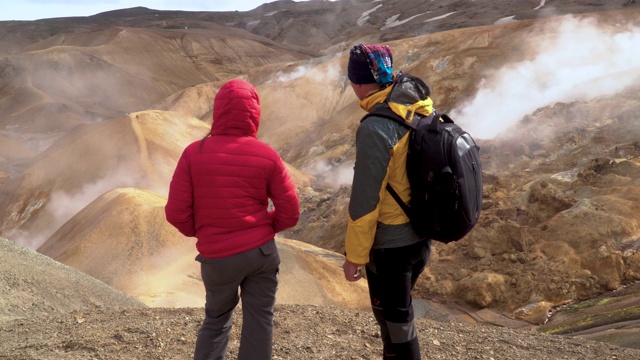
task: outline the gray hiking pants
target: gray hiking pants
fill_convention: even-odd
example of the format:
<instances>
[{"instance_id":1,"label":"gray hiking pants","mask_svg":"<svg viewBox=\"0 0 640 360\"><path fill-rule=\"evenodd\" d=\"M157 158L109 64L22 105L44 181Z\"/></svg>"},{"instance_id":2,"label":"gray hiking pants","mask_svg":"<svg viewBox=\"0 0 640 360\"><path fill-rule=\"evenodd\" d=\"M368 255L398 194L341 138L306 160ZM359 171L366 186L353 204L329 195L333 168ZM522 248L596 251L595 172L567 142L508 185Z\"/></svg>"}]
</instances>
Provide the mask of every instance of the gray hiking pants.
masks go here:
<instances>
[{"instance_id":1,"label":"gray hiking pants","mask_svg":"<svg viewBox=\"0 0 640 360\"><path fill-rule=\"evenodd\" d=\"M199 255L195 259L201 263L201 273L206 291L205 318L197 338L194 359L221 360L225 359L232 323L233 311L241 298L243 319L238 360L252 360L271 359L273 326L273 311L278 280L277 276L280 260L275 241L271 240L262 246L230 257L215 259L205 258Z\"/></svg>"}]
</instances>

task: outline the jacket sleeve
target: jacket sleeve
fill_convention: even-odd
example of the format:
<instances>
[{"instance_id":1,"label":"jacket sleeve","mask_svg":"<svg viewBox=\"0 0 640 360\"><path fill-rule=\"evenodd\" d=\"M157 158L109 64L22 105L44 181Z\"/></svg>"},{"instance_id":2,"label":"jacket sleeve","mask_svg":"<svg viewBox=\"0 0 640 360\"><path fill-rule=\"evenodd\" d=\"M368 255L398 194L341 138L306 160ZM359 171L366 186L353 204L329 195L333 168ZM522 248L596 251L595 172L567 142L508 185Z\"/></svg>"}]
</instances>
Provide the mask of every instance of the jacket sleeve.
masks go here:
<instances>
[{"instance_id":1,"label":"jacket sleeve","mask_svg":"<svg viewBox=\"0 0 640 360\"><path fill-rule=\"evenodd\" d=\"M194 220L194 212L193 207L194 201L190 167L187 147L179 160L172 178L169 189L168 200L165 209L165 213L167 221L180 231L183 235L191 237L195 236L196 232Z\"/></svg>"},{"instance_id":2,"label":"jacket sleeve","mask_svg":"<svg viewBox=\"0 0 640 360\"><path fill-rule=\"evenodd\" d=\"M300 217L299 201L295 186L282 160L278 156L274 170L271 175L268 186L268 196L272 201L275 209L269 212L272 220L272 225L275 233L279 232L296 225Z\"/></svg>"},{"instance_id":3,"label":"jacket sleeve","mask_svg":"<svg viewBox=\"0 0 640 360\"><path fill-rule=\"evenodd\" d=\"M386 184L387 173L393 147L384 132L376 122L367 120L360 125L356 133L356 160L354 170L354 176L349 206L349 217L345 241L346 259L355 264L366 264L369 260L369 253L373 245L375 236L379 213L381 194Z\"/></svg>"}]
</instances>

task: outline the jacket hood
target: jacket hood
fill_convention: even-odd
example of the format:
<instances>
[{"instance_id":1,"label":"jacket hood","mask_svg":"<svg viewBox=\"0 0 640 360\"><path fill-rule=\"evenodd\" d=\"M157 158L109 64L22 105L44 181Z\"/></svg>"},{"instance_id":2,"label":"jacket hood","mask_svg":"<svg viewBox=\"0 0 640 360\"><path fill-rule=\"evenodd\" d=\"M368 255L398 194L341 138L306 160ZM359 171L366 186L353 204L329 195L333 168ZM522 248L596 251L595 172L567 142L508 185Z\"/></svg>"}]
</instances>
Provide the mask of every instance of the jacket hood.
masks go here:
<instances>
[{"instance_id":1,"label":"jacket hood","mask_svg":"<svg viewBox=\"0 0 640 360\"><path fill-rule=\"evenodd\" d=\"M245 80L239 79L234 79L224 84L215 96L213 108L213 122L211 130L211 135L224 135L257 137L261 111L259 97L254 86Z\"/></svg>"},{"instance_id":2,"label":"jacket hood","mask_svg":"<svg viewBox=\"0 0 640 360\"><path fill-rule=\"evenodd\" d=\"M408 122L412 122L416 113L425 116L429 116L433 111L433 102L430 96L430 89L420 78L407 74L400 74L387 98L387 102L392 111L400 116Z\"/></svg>"},{"instance_id":3,"label":"jacket hood","mask_svg":"<svg viewBox=\"0 0 640 360\"><path fill-rule=\"evenodd\" d=\"M396 114L409 123L413 121L415 114L419 114L423 116L429 116L433 111L433 100L429 97L430 89L421 79L408 74L399 74L392 86L377 92L360 101L360 105L365 111L370 112L376 105L384 103L389 108Z\"/></svg>"}]
</instances>

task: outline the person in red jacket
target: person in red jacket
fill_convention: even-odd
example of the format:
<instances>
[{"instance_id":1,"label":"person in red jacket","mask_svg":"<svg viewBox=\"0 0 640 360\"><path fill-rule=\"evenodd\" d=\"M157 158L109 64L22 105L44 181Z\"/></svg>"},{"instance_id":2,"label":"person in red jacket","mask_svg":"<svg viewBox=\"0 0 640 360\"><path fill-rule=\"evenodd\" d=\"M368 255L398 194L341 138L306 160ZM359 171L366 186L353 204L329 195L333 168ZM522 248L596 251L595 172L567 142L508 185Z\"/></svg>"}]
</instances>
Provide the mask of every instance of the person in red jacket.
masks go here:
<instances>
[{"instance_id":1,"label":"person in red jacket","mask_svg":"<svg viewBox=\"0 0 640 360\"><path fill-rule=\"evenodd\" d=\"M275 241L275 234L296 225L299 218L299 202L295 187L278 153L271 147L257 139L261 108L258 94L252 84L240 79L234 79L224 84L214 98L212 132L206 137L187 146L179 160L170 184L168 199L165 209L167 221L177 228L185 236L197 238L196 247L199 253L195 259L201 263L201 273L206 292L205 317L197 338L194 359L224 359L231 329L233 310L242 299L243 321L238 359L270 359L272 350L273 313L280 260ZM269 198L273 204L273 209L269 210Z\"/></svg>"}]
</instances>

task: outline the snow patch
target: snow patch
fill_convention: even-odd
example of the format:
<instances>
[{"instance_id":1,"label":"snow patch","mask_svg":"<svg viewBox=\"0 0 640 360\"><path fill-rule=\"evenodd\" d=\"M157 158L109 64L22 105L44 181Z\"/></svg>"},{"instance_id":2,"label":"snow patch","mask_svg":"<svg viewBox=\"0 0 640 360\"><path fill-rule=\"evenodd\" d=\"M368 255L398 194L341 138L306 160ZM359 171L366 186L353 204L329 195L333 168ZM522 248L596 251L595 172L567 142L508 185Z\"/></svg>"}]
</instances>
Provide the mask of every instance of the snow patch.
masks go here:
<instances>
[{"instance_id":1,"label":"snow patch","mask_svg":"<svg viewBox=\"0 0 640 360\"><path fill-rule=\"evenodd\" d=\"M278 11L274 11L264 14L264 16L272 16L277 13L282 11L280 10L276 10Z\"/></svg>"},{"instance_id":2,"label":"snow patch","mask_svg":"<svg viewBox=\"0 0 640 360\"><path fill-rule=\"evenodd\" d=\"M382 4L379 5L372 9L364 12L358 20L356 21L357 25L362 26L367 22L370 17L369 15L384 5Z\"/></svg>"},{"instance_id":3,"label":"snow patch","mask_svg":"<svg viewBox=\"0 0 640 360\"><path fill-rule=\"evenodd\" d=\"M459 11L453 11L455 12L451 12L444 15L428 19L423 22L429 22L438 20L443 19L449 16L458 12Z\"/></svg>"},{"instance_id":4,"label":"snow patch","mask_svg":"<svg viewBox=\"0 0 640 360\"><path fill-rule=\"evenodd\" d=\"M514 22L518 20L515 20L515 15L512 16L506 17L505 17L498 20L493 24L504 24Z\"/></svg>"},{"instance_id":5,"label":"snow patch","mask_svg":"<svg viewBox=\"0 0 640 360\"><path fill-rule=\"evenodd\" d=\"M541 0L541 1L538 7L537 7L532 10L538 10L542 8L545 4L546 0Z\"/></svg>"},{"instance_id":6,"label":"snow patch","mask_svg":"<svg viewBox=\"0 0 640 360\"><path fill-rule=\"evenodd\" d=\"M401 14L398 14L391 17L387 19L385 25L379 30L384 30L397 26L401 25L408 22L417 17L425 14L426 13L421 13L400 21L397 20L398 18Z\"/></svg>"}]
</instances>

